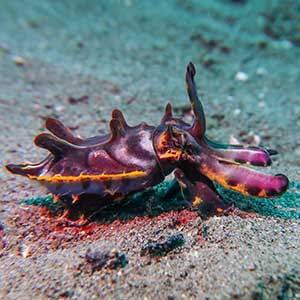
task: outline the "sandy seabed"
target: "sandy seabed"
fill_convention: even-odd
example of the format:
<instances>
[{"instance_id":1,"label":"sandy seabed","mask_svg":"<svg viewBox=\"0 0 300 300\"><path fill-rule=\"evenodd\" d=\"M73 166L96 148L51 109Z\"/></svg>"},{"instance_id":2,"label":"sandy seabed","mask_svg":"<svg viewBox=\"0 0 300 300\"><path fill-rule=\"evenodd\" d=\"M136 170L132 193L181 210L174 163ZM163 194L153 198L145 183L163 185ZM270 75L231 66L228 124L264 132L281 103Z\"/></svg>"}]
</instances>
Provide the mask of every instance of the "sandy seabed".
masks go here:
<instances>
[{"instance_id":1,"label":"sandy seabed","mask_svg":"<svg viewBox=\"0 0 300 300\"><path fill-rule=\"evenodd\" d=\"M173 1L105 1L84 3L80 1L31 1L26 4L18 1L2 1L0 13L0 136L1 145L0 194L0 299L290 299L300 299L300 134L300 68L299 5L294 1L194 1ZM286 174L292 183L289 192L275 200L245 198L233 193L226 194L228 203L232 203L248 213L201 219L196 213L180 207L164 211L153 197L140 197L140 202L145 201L144 211L135 209L135 201L127 208L131 213L128 219L116 210L109 220L82 226L58 220L43 206L20 204L21 200L46 196L45 190L23 178L14 177L6 172L3 166L7 163L39 160L45 153L31 144L34 136L44 130L44 121L47 116L59 118L77 134L86 137L106 132L112 108L121 109L131 125L144 121L154 125L159 123L166 101L172 102L178 117L185 112L188 104L184 83L185 66L191 60L197 67L197 82L207 117L208 135L213 139L228 142L236 139L244 143L256 143L279 151L269 172ZM142 249L149 244L161 243L181 233L186 243L160 257L142 256ZM86 256L89 251L93 253L108 253L107 263L93 271ZM117 253L126 256L126 262L116 266L110 263L117 257Z\"/></svg>"}]
</instances>

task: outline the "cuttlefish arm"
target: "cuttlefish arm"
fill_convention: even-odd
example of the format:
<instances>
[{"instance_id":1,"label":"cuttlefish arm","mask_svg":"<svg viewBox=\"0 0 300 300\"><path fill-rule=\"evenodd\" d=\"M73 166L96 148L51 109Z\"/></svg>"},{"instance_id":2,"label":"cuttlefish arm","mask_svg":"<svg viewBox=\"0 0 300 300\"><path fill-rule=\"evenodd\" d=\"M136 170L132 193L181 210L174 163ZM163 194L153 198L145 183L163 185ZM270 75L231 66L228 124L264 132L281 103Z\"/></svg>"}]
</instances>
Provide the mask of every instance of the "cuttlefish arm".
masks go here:
<instances>
[{"instance_id":1,"label":"cuttlefish arm","mask_svg":"<svg viewBox=\"0 0 300 300\"><path fill-rule=\"evenodd\" d=\"M212 156L208 156L203 153L199 156L194 156L193 160L197 167L200 173L209 178L209 179L218 183L224 187L238 192L245 195L266 198L279 196L287 190L289 183L288 178L282 174L272 175L266 174L244 166L218 159Z\"/></svg>"},{"instance_id":2,"label":"cuttlefish arm","mask_svg":"<svg viewBox=\"0 0 300 300\"><path fill-rule=\"evenodd\" d=\"M270 156L278 153L274 150L270 150L259 147L251 146L238 145L222 144L212 141L206 137L200 143L205 148L213 155L214 155L220 159L229 160L227 161L235 162L239 164L246 164L254 166L259 166L263 167L270 166L272 162Z\"/></svg>"},{"instance_id":3,"label":"cuttlefish arm","mask_svg":"<svg viewBox=\"0 0 300 300\"><path fill-rule=\"evenodd\" d=\"M178 183L183 197L187 202L192 209L196 209L200 212L206 216L221 213L225 210L228 206L224 204L222 197L220 196L211 180L206 177L199 172L195 169L189 168L189 171L186 170L176 169L174 173L176 179Z\"/></svg>"}]
</instances>

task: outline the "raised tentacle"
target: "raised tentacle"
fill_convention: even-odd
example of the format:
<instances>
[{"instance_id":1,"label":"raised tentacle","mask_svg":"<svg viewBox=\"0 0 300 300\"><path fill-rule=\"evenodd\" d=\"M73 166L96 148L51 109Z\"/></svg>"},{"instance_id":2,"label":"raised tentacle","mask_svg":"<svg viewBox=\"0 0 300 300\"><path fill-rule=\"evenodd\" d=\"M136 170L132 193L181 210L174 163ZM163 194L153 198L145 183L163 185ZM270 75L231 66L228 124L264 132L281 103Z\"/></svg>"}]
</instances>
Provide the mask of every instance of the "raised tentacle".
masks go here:
<instances>
[{"instance_id":1,"label":"raised tentacle","mask_svg":"<svg viewBox=\"0 0 300 300\"><path fill-rule=\"evenodd\" d=\"M220 144L205 138L206 144L203 143L204 148L207 144L208 150L211 154L216 156L216 158L230 162L234 162L240 164L249 164L255 166L263 166L263 167L271 165L272 162L270 157L270 153L265 149L257 147L251 146L236 145L224 144Z\"/></svg>"},{"instance_id":2,"label":"raised tentacle","mask_svg":"<svg viewBox=\"0 0 300 300\"><path fill-rule=\"evenodd\" d=\"M83 142L84 141L80 138L74 135L69 128L68 128L58 120L53 118L48 117L45 123L45 127L52 133L57 137L70 143L77 145L81 145Z\"/></svg>"},{"instance_id":3,"label":"raised tentacle","mask_svg":"<svg viewBox=\"0 0 300 300\"><path fill-rule=\"evenodd\" d=\"M267 198L277 196L283 193L287 190L289 183L288 179L285 175L279 174L275 175L275 176L262 173L252 169L238 165L233 164L220 161L214 157L205 155L202 153L201 157L194 157L194 163L198 164L199 171L211 180L221 184L223 187L237 191L245 195Z\"/></svg>"},{"instance_id":4,"label":"raised tentacle","mask_svg":"<svg viewBox=\"0 0 300 300\"><path fill-rule=\"evenodd\" d=\"M206 125L205 116L201 102L197 94L196 86L194 81L194 77L196 73L196 71L194 65L190 62L187 67L186 76L186 85L192 109L195 117L192 125L190 130L191 130L192 135L197 136L200 138L204 135L206 129Z\"/></svg>"}]
</instances>

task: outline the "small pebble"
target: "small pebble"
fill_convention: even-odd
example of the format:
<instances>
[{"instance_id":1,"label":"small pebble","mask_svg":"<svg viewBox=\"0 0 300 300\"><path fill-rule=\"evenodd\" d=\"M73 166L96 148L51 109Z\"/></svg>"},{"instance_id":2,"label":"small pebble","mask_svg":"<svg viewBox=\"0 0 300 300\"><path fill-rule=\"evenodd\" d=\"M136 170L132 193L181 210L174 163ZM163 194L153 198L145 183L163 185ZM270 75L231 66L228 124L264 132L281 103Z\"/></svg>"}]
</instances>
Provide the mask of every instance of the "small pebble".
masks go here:
<instances>
[{"instance_id":1,"label":"small pebble","mask_svg":"<svg viewBox=\"0 0 300 300\"><path fill-rule=\"evenodd\" d=\"M253 145L258 146L260 145L261 141L261 139L259 135L255 134L253 134Z\"/></svg>"},{"instance_id":2,"label":"small pebble","mask_svg":"<svg viewBox=\"0 0 300 300\"><path fill-rule=\"evenodd\" d=\"M239 140L232 135L230 135L229 142L229 144L237 145L241 144Z\"/></svg>"},{"instance_id":3,"label":"small pebble","mask_svg":"<svg viewBox=\"0 0 300 300\"><path fill-rule=\"evenodd\" d=\"M22 66L26 64L26 63L25 59L19 56L14 56L13 59L14 63L18 66Z\"/></svg>"},{"instance_id":4,"label":"small pebble","mask_svg":"<svg viewBox=\"0 0 300 300\"><path fill-rule=\"evenodd\" d=\"M241 113L241 109L238 108L233 110L233 114L236 116L240 114Z\"/></svg>"},{"instance_id":5,"label":"small pebble","mask_svg":"<svg viewBox=\"0 0 300 300\"><path fill-rule=\"evenodd\" d=\"M255 271L256 269L257 268L255 263L250 263L249 267L248 265L248 270L251 271Z\"/></svg>"},{"instance_id":6,"label":"small pebble","mask_svg":"<svg viewBox=\"0 0 300 300\"><path fill-rule=\"evenodd\" d=\"M264 108L266 105L267 104L263 101L260 101L258 104L259 109L260 108Z\"/></svg>"},{"instance_id":7,"label":"small pebble","mask_svg":"<svg viewBox=\"0 0 300 300\"><path fill-rule=\"evenodd\" d=\"M66 110L66 108L64 106L60 105L55 105L54 108L55 111L58 112L62 112Z\"/></svg>"},{"instance_id":8,"label":"small pebble","mask_svg":"<svg viewBox=\"0 0 300 300\"><path fill-rule=\"evenodd\" d=\"M260 76L263 76L267 74L267 70L266 69L262 67L258 67L256 71L256 74Z\"/></svg>"},{"instance_id":9,"label":"small pebble","mask_svg":"<svg viewBox=\"0 0 300 300\"><path fill-rule=\"evenodd\" d=\"M235 76L235 80L244 82L248 80L249 78L249 76L245 73L241 71L237 72Z\"/></svg>"}]
</instances>

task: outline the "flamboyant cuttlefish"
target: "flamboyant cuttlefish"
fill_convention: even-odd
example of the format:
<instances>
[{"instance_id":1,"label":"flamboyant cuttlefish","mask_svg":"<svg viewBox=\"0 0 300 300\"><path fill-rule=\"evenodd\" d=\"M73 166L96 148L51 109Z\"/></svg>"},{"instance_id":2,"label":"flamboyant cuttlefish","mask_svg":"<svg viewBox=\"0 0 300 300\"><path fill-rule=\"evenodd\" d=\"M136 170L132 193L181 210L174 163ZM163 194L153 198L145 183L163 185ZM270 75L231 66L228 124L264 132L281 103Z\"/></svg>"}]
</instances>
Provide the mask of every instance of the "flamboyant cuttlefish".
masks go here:
<instances>
[{"instance_id":1,"label":"flamboyant cuttlefish","mask_svg":"<svg viewBox=\"0 0 300 300\"><path fill-rule=\"evenodd\" d=\"M200 101L197 95L196 87L194 82L195 68L193 64L189 63L186 73L186 85L194 117L191 125L180 119L172 117L172 107L168 102L160 124L156 127L142 123L134 127L128 126L120 110L113 110L110 124L110 134L83 139L72 134L70 130L57 120L48 117L45 127L52 133L41 133L35 139L35 144L39 147L47 149L50 153L44 160L35 164L28 163L19 165L10 164L5 167L13 173L25 176L46 186L50 192L54 194L55 201L62 199L71 206L80 202L88 207L90 199L96 199L97 204L106 206L121 200L127 195L147 189L163 181L166 176L174 171L175 178L184 198L189 202L191 206L210 214L216 214L223 211L225 206L213 183L217 182L224 187L246 195L260 197L272 197L280 195L287 190L289 182L285 175L279 174L274 176L261 173L245 165L268 167L271 163L270 156L277 152L257 147L247 147L240 145L227 145L219 144L210 140L205 136L206 124L204 112Z\"/></svg>"}]
</instances>

